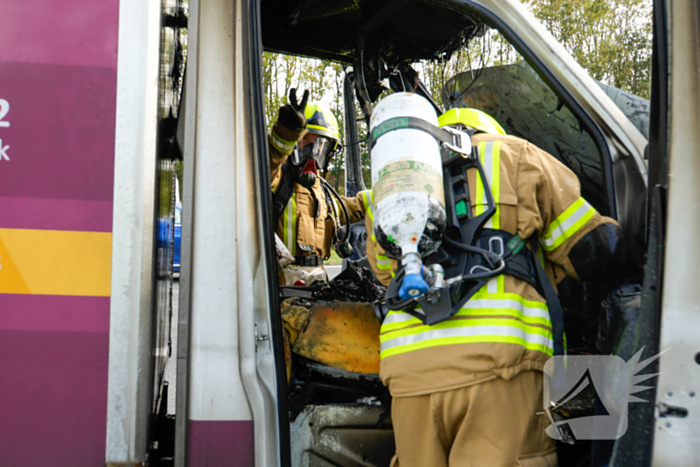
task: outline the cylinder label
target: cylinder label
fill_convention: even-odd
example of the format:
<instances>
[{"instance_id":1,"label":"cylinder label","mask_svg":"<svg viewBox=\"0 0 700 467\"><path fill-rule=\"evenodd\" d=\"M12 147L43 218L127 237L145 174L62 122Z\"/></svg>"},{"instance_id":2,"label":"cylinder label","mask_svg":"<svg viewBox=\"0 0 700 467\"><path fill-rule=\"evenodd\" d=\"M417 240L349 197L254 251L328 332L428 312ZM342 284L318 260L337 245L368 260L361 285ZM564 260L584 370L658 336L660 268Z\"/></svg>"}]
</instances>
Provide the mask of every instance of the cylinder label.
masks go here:
<instances>
[{"instance_id":1,"label":"cylinder label","mask_svg":"<svg viewBox=\"0 0 700 467\"><path fill-rule=\"evenodd\" d=\"M442 175L439 171L430 165L425 163L414 161L399 161L387 165L379 171L377 181L373 187L373 202L376 206L383 199L395 193L410 191L421 192L429 194L438 199L440 203L444 206L444 191Z\"/></svg>"}]
</instances>

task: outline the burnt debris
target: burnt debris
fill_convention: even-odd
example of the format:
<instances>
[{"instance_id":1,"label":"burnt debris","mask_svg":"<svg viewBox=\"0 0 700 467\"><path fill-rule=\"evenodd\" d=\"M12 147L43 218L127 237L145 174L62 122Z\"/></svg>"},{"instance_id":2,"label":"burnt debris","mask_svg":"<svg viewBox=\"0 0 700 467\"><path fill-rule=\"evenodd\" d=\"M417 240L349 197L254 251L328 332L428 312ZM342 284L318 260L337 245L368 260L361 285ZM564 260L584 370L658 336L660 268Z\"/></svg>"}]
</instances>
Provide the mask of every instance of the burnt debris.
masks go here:
<instances>
[{"instance_id":1,"label":"burnt debris","mask_svg":"<svg viewBox=\"0 0 700 467\"><path fill-rule=\"evenodd\" d=\"M350 266L330 282L323 284L317 291L313 292L313 301L332 301L367 302L371 303L384 298L386 290L382 285L378 283L373 274L368 268L362 267Z\"/></svg>"}]
</instances>

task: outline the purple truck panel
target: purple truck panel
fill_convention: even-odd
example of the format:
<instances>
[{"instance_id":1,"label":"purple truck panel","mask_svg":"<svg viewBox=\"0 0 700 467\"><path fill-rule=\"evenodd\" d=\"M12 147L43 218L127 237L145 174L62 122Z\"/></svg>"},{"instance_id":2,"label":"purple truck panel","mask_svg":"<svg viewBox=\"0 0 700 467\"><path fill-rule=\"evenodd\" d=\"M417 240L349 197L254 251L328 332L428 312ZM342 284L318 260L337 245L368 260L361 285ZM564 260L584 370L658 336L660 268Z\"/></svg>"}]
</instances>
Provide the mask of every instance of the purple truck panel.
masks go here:
<instances>
[{"instance_id":1,"label":"purple truck panel","mask_svg":"<svg viewBox=\"0 0 700 467\"><path fill-rule=\"evenodd\" d=\"M119 0L0 0L0 193L0 228L112 232L112 225ZM105 464L110 297L85 297L0 294L0 466L99 466ZM45 265L60 274L60 265ZM4 114L7 101L10 110Z\"/></svg>"},{"instance_id":2,"label":"purple truck panel","mask_svg":"<svg viewBox=\"0 0 700 467\"><path fill-rule=\"evenodd\" d=\"M54 230L108 232L112 232L112 201L90 201L66 199L7 197L0 197L0 206L3 214L0 218L0 228L14 228L44 230Z\"/></svg>"},{"instance_id":3,"label":"purple truck panel","mask_svg":"<svg viewBox=\"0 0 700 467\"><path fill-rule=\"evenodd\" d=\"M109 329L109 317L110 301L109 297L85 297L65 296L2 294L0 313L0 330L7 331L31 331L61 333L107 333ZM3 364L2 357L0 359L0 368Z\"/></svg>"},{"instance_id":4,"label":"purple truck panel","mask_svg":"<svg viewBox=\"0 0 700 467\"><path fill-rule=\"evenodd\" d=\"M188 459L188 467L254 467L253 421L200 421L190 420L188 427L189 432Z\"/></svg>"},{"instance_id":5,"label":"purple truck panel","mask_svg":"<svg viewBox=\"0 0 700 467\"><path fill-rule=\"evenodd\" d=\"M65 332L4 330L0 331L0 401L0 418L2 426L0 440L0 466L37 466L48 465L66 467L104 465L106 420L108 349L109 332ZM109 314L108 302L92 312L102 315L102 322Z\"/></svg>"},{"instance_id":6,"label":"purple truck panel","mask_svg":"<svg viewBox=\"0 0 700 467\"><path fill-rule=\"evenodd\" d=\"M0 45L0 62L11 62L116 68L118 31L119 4L118 0L102 0L98 1L80 0L0 0Z\"/></svg>"},{"instance_id":7,"label":"purple truck panel","mask_svg":"<svg viewBox=\"0 0 700 467\"><path fill-rule=\"evenodd\" d=\"M11 160L0 160L0 196L27 197L111 201L113 196L114 150L116 91L116 69L9 63L0 63L0 97L10 102L10 110L5 119L12 125L8 128L0 128L0 138L8 149L6 153Z\"/></svg>"}]
</instances>

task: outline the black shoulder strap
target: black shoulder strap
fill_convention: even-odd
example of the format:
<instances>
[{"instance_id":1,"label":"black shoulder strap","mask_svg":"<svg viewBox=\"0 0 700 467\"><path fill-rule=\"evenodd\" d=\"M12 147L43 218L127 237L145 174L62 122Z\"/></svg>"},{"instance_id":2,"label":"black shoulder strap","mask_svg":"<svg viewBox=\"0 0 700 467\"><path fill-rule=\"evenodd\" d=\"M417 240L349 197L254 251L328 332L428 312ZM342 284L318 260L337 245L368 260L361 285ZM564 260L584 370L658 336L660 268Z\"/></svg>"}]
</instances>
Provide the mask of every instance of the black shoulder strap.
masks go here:
<instances>
[{"instance_id":1,"label":"black shoulder strap","mask_svg":"<svg viewBox=\"0 0 700 467\"><path fill-rule=\"evenodd\" d=\"M283 214L286 207L293 194L298 175L298 168L291 163L291 156L285 165L282 166L282 175L280 183L277 190L274 194L273 207L273 226L276 229L280 219Z\"/></svg>"},{"instance_id":2,"label":"black shoulder strap","mask_svg":"<svg viewBox=\"0 0 700 467\"><path fill-rule=\"evenodd\" d=\"M530 239L532 255L536 266L538 281L543 292L549 311L551 321L554 347L554 355L565 355L564 336L564 320L563 311L561 304L552 284L545 272L536 255L539 245L536 232Z\"/></svg>"}]
</instances>

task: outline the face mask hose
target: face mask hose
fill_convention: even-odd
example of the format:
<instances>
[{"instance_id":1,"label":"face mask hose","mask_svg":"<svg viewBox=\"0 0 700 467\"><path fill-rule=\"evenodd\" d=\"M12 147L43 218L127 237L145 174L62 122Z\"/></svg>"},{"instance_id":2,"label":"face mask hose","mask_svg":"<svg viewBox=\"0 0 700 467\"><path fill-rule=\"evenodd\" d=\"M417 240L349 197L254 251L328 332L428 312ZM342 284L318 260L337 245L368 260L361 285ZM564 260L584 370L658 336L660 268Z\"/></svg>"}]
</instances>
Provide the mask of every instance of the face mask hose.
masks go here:
<instances>
[{"instance_id":1,"label":"face mask hose","mask_svg":"<svg viewBox=\"0 0 700 467\"><path fill-rule=\"evenodd\" d=\"M301 172L299 173L298 178L299 183L304 187L308 189L314 186L318 177L317 172L317 168L315 159L308 159Z\"/></svg>"}]
</instances>

